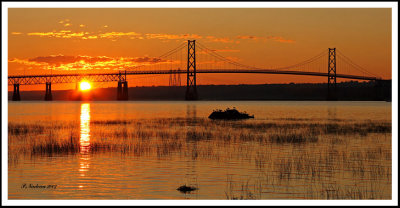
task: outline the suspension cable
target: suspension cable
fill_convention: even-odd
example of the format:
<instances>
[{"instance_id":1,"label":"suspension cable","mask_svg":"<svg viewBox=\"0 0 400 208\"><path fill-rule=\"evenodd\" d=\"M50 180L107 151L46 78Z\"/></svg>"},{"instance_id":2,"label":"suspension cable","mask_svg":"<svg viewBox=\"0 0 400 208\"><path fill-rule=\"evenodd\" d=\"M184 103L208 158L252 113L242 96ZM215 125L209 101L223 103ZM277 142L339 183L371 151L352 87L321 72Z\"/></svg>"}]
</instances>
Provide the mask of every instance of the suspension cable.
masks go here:
<instances>
[{"instance_id":1,"label":"suspension cable","mask_svg":"<svg viewBox=\"0 0 400 208\"><path fill-rule=\"evenodd\" d=\"M198 43L201 49L202 48L204 50L210 52L207 54L209 54L219 59L230 63L236 66L242 67L250 69L254 69L265 70L265 69L255 67L242 64L239 63L228 59L220 55L214 51L210 49L209 49L202 44L200 43ZM272 69L275 70L279 70L297 67L303 65L310 63L326 55L327 51L324 51L309 59L294 65L276 68Z\"/></svg>"},{"instance_id":2,"label":"suspension cable","mask_svg":"<svg viewBox=\"0 0 400 208\"><path fill-rule=\"evenodd\" d=\"M341 57L343 61L350 65L357 70L370 75L377 77L379 77L378 75L370 72L365 69L352 61L351 59L346 56L338 50L337 51L340 59Z\"/></svg>"},{"instance_id":3,"label":"suspension cable","mask_svg":"<svg viewBox=\"0 0 400 208\"><path fill-rule=\"evenodd\" d=\"M177 52L178 51L184 48L186 45L187 44L183 43L181 44L177 47L165 53L158 57L156 58L160 59L170 55ZM137 69L146 65L137 65L139 66L129 67L129 70L132 70Z\"/></svg>"}]
</instances>

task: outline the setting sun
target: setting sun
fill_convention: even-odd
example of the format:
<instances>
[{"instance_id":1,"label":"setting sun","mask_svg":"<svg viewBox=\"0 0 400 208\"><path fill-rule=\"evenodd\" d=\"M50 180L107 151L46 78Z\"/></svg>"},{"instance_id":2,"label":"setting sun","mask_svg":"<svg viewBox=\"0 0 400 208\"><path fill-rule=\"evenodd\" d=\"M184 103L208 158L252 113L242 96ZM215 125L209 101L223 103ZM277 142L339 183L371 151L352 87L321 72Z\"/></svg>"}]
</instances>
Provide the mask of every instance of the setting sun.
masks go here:
<instances>
[{"instance_id":1,"label":"setting sun","mask_svg":"<svg viewBox=\"0 0 400 208\"><path fill-rule=\"evenodd\" d=\"M80 83L80 90L83 91L90 90L91 88L91 84L88 82L84 81Z\"/></svg>"}]
</instances>

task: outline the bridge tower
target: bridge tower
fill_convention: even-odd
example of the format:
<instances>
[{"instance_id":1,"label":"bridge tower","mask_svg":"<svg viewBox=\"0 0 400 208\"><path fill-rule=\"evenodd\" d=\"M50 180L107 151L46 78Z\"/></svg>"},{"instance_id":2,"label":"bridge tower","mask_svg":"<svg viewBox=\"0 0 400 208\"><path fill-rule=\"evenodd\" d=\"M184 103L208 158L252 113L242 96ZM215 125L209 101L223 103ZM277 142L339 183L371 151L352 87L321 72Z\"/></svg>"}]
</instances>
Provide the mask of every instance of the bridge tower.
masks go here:
<instances>
[{"instance_id":1,"label":"bridge tower","mask_svg":"<svg viewBox=\"0 0 400 208\"><path fill-rule=\"evenodd\" d=\"M19 101L21 100L20 96L20 92L19 88L20 84L18 83L14 83L14 88L12 100L15 101Z\"/></svg>"},{"instance_id":2,"label":"bridge tower","mask_svg":"<svg viewBox=\"0 0 400 208\"><path fill-rule=\"evenodd\" d=\"M128 85L126 71L125 69L125 74L121 74L123 73L119 72L119 78L117 90L117 100L128 100L129 96L128 95Z\"/></svg>"},{"instance_id":3,"label":"bridge tower","mask_svg":"<svg viewBox=\"0 0 400 208\"><path fill-rule=\"evenodd\" d=\"M187 86L185 99L188 100L197 100L198 96L196 86L196 59L195 44L195 40L188 40L188 48L187 67Z\"/></svg>"},{"instance_id":4,"label":"bridge tower","mask_svg":"<svg viewBox=\"0 0 400 208\"><path fill-rule=\"evenodd\" d=\"M328 55L328 94L327 99L330 100L335 100L337 99L336 88L336 48L329 48Z\"/></svg>"},{"instance_id":5,"label":"bridge tower","mask_svg":"<svg viewBox=\"0 0 400 208\"><path fill-rule=\"evenodd\" d=\"M45 97L45 101L51 101L52 99L51 86L51 82L46 82L46 90Z\"/></svg>"}]
</instances>

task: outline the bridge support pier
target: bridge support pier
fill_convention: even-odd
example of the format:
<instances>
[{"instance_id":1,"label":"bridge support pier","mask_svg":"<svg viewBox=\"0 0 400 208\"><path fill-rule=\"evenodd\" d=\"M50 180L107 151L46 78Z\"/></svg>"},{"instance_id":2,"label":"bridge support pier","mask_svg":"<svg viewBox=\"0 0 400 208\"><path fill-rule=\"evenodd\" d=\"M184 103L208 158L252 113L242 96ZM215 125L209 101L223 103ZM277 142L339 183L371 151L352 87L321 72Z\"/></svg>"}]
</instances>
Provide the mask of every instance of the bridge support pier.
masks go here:
<instances>
[{"instance_id":1,"label":"bridge support pier","mask_svg":"<svg viewBox=\"0 0 400 208\"><path fill-rule=\"evenodd\" d=\"M46 90L45 97L45 101L52 101L51 85L51 82L46 82Z\"/></svg>"},{"instance_id":2,"label":"bridge support pier","mask_svg":"<svg viewBox=\"0 0 400 208\"><path fill-rule=\"evenodd\" d=\"M19 88L20 84L14 84L14 88L12 100L15 101L19 101L21 100L20 96L20 92Z\"/></svg>"},{"instance_id":3,"label":"bridge support pier","mask_svg":"<svg viewBox=\"0 0 400 208\"><path fill-rule=\"evenodd\" d=\"M128 92L128 82L126 81L118 81L117 94L117 100L127 100L129 99Z\"/></svg>"},{"instance_id":4,"label":"bridge support pier","mask_svg":"<svg viewBox=\"0 0 400 208\"><path fill-rule=\"evenodd\" d=\"M124 81L122 93L123 94L123 98L124 100L128 100L129 99L128 90L128 82L126 81Z\"/></svg>"}]
</instances>

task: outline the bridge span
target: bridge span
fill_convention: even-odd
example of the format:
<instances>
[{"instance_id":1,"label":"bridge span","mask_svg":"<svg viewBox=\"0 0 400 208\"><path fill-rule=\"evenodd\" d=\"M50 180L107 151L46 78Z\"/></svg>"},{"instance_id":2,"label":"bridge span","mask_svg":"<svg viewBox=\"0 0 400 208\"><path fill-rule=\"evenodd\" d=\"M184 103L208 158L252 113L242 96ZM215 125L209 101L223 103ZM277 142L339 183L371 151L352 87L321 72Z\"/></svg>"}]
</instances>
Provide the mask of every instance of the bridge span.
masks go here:
<instances>
[{"instance_id":1,"label":"bridge span","mask_svg":"<svg viewBox=\"0 0 400 208\"><path fill-rule=\"evenodd\" d=\"M46 84L46 89L45 100L52 100L51 91L51 84L62 83L77 83L83 80L93 82L118 82L117 89L117 100L128 100L128 87L127 76L140 75L173 74L187 74L186 100L197 100L196 77L197 74L280 74L291 75L312 76L327 77L328 81L327 88L328 100L335 100L336 82L336 78L342 78L356 80L364 80L380 82L389 81L385 80L378 76L373 76L349 74L342 74L336 73L337 63L336 52L336 48L328 48L327 64L328 68L327 72L323 72L307 71L306 69L310 63L322 58L321 54L314 57L301 63L287 67L283 67L278 69L265 69L248 66L233 61L216 54L211 50L201 45L201 49L215 57L219 60L223 60L236 68L213 69L201 68L196 66L196 49L195 40L189 40L187 46L187 70L181 70L162 69L154 70L142 70L136 69L114 72L116 73L78 73L58 74L36 75L18 75L8 76L8 85L14 85L13 100L16 101L21 100L19 90L19 85L29 85ZM344 58L343 61L354 67L359 66ZM177 49L171 51L173 52L166 53L169 55L176 53ZM287 70L289 69L297 69L295 70ZM183 46L178 47L182 49Z\"/></svg>"}]
</instances>

